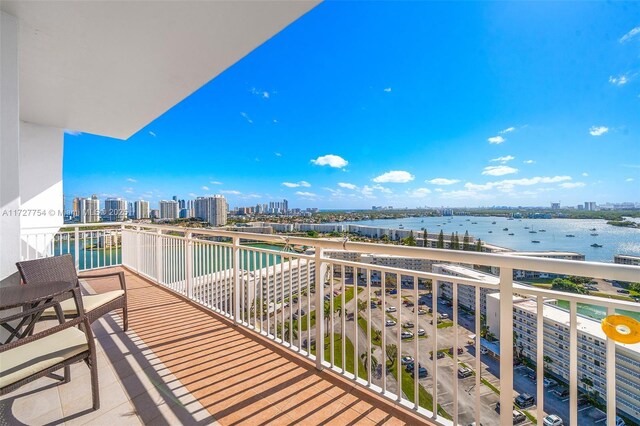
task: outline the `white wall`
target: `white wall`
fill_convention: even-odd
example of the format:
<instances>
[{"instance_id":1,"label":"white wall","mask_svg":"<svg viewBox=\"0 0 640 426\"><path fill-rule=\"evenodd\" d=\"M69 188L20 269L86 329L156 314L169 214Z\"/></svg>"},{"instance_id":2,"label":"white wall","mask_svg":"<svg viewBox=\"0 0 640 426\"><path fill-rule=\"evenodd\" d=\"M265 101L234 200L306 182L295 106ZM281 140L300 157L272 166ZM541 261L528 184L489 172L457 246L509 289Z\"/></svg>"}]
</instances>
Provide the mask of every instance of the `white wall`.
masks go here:
<instances>
[{"instance_id":1,"label":"white wall","mask_svg":"<svg viewBox=\"0 0 640 426\"><path fill-rule=\"evenodd\" d=\"M19 260L20 218L14 213L20 208L19 177L19 102L18 79L18 35L17 19L0 11L0 284L16 272L15 262Z\"/></svg>"}]
</instances>

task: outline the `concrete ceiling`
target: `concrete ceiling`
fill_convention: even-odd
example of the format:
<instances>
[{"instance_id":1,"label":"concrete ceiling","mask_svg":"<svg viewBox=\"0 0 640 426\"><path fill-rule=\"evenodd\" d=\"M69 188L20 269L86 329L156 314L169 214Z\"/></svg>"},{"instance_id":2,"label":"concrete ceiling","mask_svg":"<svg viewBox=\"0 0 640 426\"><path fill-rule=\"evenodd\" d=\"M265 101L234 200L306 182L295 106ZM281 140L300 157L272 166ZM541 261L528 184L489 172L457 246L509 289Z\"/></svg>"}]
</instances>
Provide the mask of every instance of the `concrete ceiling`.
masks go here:
<instances>
[{"instance_id":1,"label":"concrete ceiling","mask_svg":"<svg viewBox=\"0 0 640 426\"><path fill-rule=\"evenodd\" d=\"M49 126L126 139L229 67L315 6L319 1L113 1L4 1L0 3L2 11L19 18L20 92L21 120Z\"/></svg>"}]
</instances>

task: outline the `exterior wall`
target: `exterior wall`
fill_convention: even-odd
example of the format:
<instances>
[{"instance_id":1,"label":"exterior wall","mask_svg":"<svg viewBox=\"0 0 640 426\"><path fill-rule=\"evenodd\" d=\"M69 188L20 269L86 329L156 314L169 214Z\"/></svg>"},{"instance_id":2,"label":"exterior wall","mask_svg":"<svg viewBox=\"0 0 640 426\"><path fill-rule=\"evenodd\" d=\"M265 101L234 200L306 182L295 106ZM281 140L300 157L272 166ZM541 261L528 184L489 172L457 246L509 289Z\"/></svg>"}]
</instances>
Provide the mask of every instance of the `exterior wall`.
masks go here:
<instances>
[{"instance_id":1,"label":"exterior wall","mask_svg":"<svg viewBox=\"0 0 640 426\"><path fill-rule=\"evenodd\" d=\"M17 19L0 11L0 160L0 210L5 211L16 210L20 208L19 164L20 160L20 136L18 74L18 26ZM0 282L4 286L5 280L13 282L18 275L14 263L20 260L20 252L16 248L20 241L20 215L0 215Z\"/></svg>"},{"instance_id":2,"label":"exterior wall","mask_svg":"<svg viewBox=\"0 0 640 426\"><path fill-rule=\"evenodd\" d=\"M640 266L640 256L622 255L614 255L614 263L619 264L638 266Z\"/></svg>"},{"instance_id":3,"label":"exterior wall","mask_svg":"<svg viewBox=\"0 0 640 426\"><path fill-rule=\"evenodd\" d=\"M310 231L315 231L324 233L339 232L341 233L345 231L346 228L345 225L325 224L299 224L299 230L303 232Z\"/></svg>"},{"instance_id":4,"label":"exterior wall","mask_svg":"<svg viewBox=\"0 0 640 426\"><path fill-rule=\"evenodd\" d=\"M487 282L498 283L499 279L498 277L470 269L468 274L463 273L466 268L456 267L454 269L446 265L433 265L433 272L441 274L474 279L480 279ZM459 284L458 287L458 303L465 308L475 312L476 308L475 297L475 286ZM443 297L450 300L453 300L453 289L452 282L442 281L437 281L436 285L438 298ZM480 313L486 316L487 308L487 295L498 292L498 289L480 288Z\"/></svg>"}]
</instances>

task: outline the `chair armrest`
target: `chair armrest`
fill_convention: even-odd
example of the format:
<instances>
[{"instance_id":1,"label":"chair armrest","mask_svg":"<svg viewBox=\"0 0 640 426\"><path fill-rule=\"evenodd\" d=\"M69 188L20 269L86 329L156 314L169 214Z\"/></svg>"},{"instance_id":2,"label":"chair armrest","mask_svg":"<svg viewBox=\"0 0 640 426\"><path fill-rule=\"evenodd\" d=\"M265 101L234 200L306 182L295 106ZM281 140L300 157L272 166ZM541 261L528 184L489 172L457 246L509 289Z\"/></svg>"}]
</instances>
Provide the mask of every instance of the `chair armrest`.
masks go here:
<instances>
[{"instance_id":1,"label":"chair armrest","mask_svg":"<svg viewBox=\"0 0 640 426\"><path fill-rule=\"evenodd\" d=\"M100 278L113 277L117 276L122 290L126 291L124 272L120 271L121 272L117 272L102 274L80 275L78 275L78 279L87 279Z\"/></svg>"}]
</instances>

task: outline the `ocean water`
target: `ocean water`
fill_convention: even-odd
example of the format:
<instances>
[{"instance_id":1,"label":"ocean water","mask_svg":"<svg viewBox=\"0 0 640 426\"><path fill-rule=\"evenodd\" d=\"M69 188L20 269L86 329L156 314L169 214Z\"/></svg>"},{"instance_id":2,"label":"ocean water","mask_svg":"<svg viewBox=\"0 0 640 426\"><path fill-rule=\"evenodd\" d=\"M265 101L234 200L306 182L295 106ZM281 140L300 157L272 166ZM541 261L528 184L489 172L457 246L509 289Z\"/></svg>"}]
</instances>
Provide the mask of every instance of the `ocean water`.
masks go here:
<instances>
[{"instance_id":1,"label":"ocean water","mask_svg":"<svg viewBox=\"0 0 640 426\"><path fill-rule=\"evenodd\" d=\"M452 216L454 217L416 217L397 219L385 219L350 222L342 222L376 227L413 229L420 232L424 227L430 233L438 233L443 229L446 239L453 232L458 232L461 241L466 230L474 237L491 244L520 251L570 251L584 254L587 261L613 262L614 254L640 255L640 229L634 229L607 225L605 220L595 219L510 219L499 217ZM603 246L598 248L590 247L594 242ZM566 237L569 233L576 237ZM533 239L541 243L532 243ZM590 236L595 232L598 236ZM537 233L530 233L533 229Z\"/></svg>"}]
</instances>

